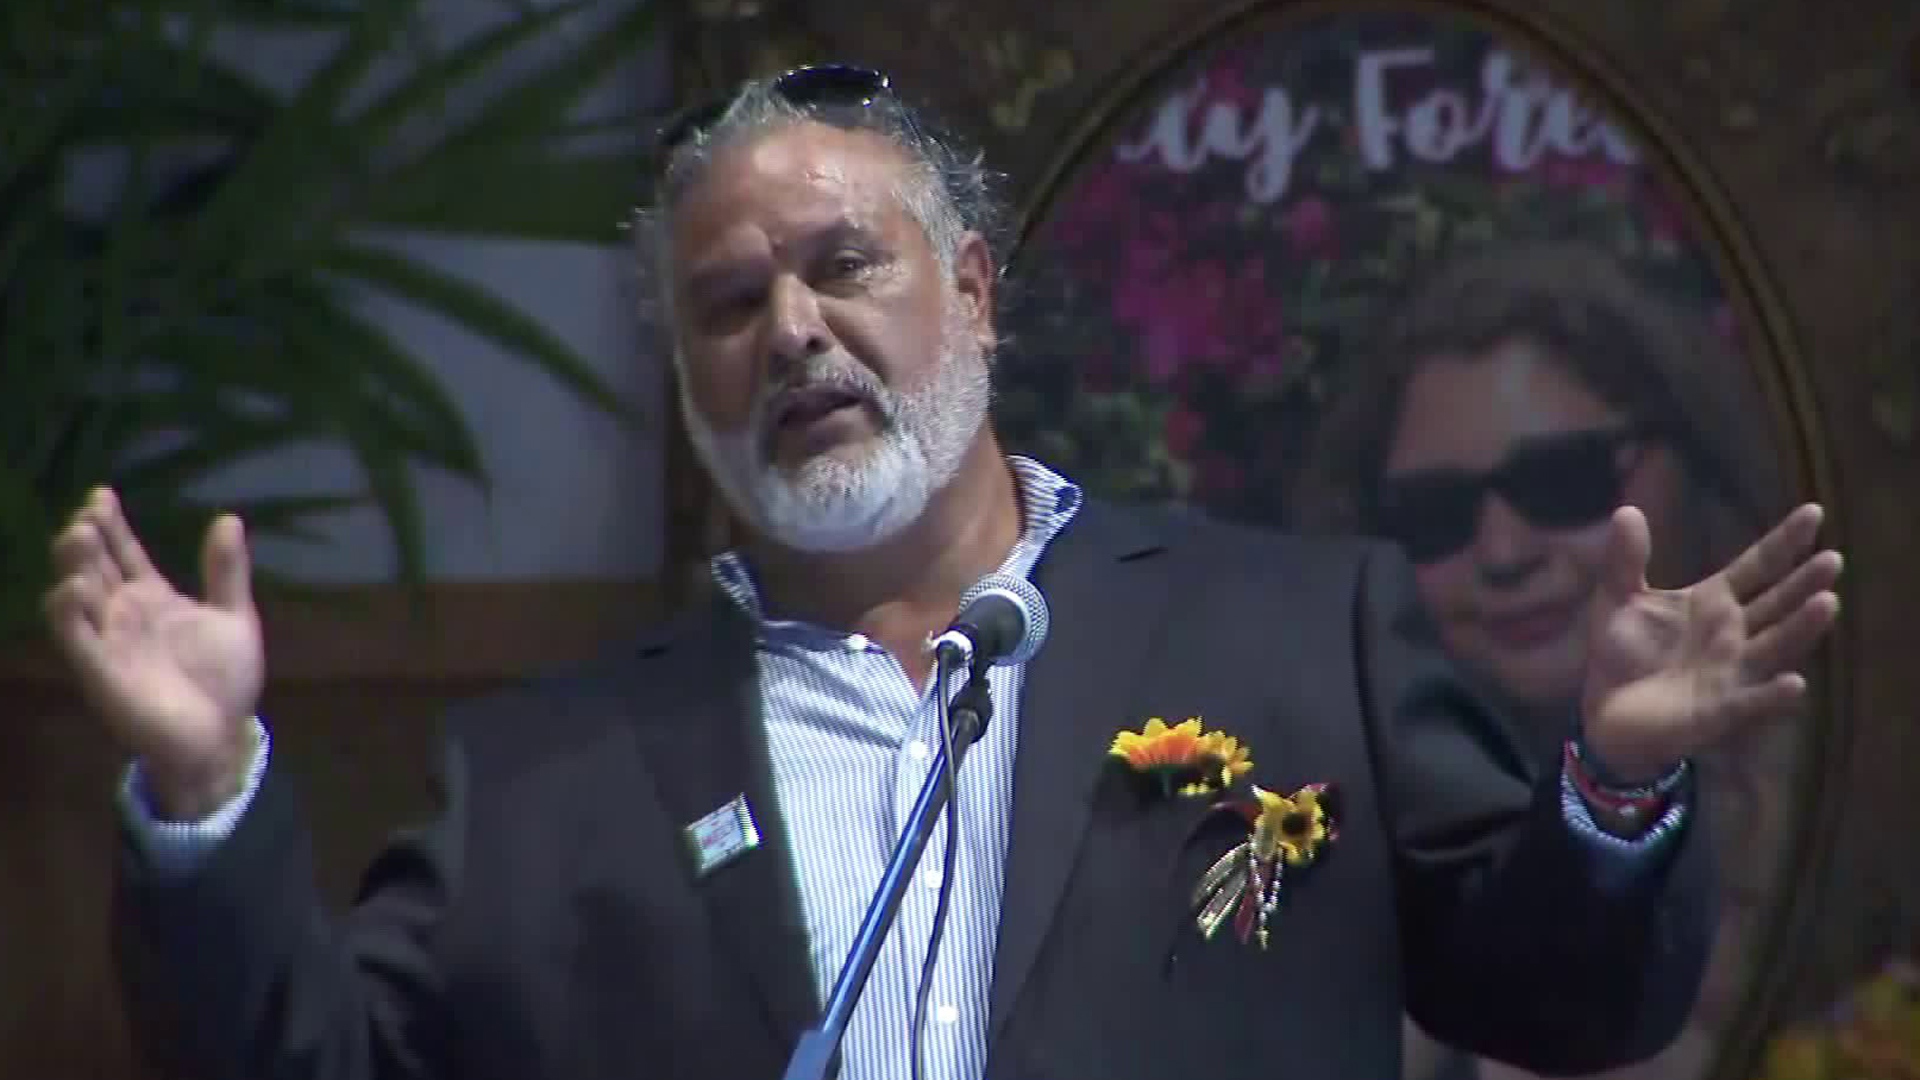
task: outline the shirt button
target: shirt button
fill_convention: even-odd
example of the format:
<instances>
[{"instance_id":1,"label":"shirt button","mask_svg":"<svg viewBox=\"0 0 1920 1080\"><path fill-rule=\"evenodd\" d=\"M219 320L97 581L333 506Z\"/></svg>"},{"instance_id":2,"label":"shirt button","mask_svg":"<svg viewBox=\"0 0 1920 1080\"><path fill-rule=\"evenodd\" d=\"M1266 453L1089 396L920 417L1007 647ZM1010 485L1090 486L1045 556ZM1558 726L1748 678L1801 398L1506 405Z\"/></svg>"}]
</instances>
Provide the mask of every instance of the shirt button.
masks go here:
<instances>
[{"instance_id":1,"label":"shirt button","mask_svg":"<svg viewBox=\"0 0 1920 1080\"><path fill-rule=\"evenodd\" d=\"M870 641L865 635L856 633L846 637L846 644L849 650L857 652L864 651L869 647Z\"/></svg>"},{"instance_id":2,"label":"shirt button","mask_svg":"<svg viewBox=\"0 0 1920 1080\"><path fill-rule=\"evenodd\" d=\"M942 1004L937 1007L936 1016L937 1021L942 1024L951 1024L957 1022L959 1011L956 1006L949 1004Z\"/></svg>"},{"instance_id":3,"label":"shirt button","mask_svg":"<svg viewBox=\"0 0 1920 1080\"><path fill-rule=\"evenodd\" d=\"M918 740L912 740L906 747L908 755L915 761L923 761L929 756L930 750L925 742Z\"/></svg>"},{"instance_id":4,"label":"shirt button","mask_svg":"<svg viewBox=\"0 0 1920 1080\"><path fill-rule=\"evenodd\" d=\"M942 881L942 874L939 868L928 868L923 870L921 875L924 886L929 889L938 889Z\"/></svg>"}]
</instances>

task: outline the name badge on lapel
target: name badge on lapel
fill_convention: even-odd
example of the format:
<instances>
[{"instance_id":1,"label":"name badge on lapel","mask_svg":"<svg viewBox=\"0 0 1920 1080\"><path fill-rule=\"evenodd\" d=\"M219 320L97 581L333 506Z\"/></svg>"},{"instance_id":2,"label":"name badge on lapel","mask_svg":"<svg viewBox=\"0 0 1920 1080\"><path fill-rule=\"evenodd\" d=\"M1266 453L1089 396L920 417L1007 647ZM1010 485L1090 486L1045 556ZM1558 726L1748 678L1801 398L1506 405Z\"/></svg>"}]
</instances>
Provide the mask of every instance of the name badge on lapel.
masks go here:
<instances>
[{"instance_id":1,"label":"name badge on lapel","mask_svg":"<svg viewBox=\"0 0 1920 1080\"><path fill-rule=\"evenodd\" d=\"M685 827L684 836L693 859L697 876L704 877L725 866L759 845L760 835L745 796L741 794Z\"/></svg>"}]
</instances>

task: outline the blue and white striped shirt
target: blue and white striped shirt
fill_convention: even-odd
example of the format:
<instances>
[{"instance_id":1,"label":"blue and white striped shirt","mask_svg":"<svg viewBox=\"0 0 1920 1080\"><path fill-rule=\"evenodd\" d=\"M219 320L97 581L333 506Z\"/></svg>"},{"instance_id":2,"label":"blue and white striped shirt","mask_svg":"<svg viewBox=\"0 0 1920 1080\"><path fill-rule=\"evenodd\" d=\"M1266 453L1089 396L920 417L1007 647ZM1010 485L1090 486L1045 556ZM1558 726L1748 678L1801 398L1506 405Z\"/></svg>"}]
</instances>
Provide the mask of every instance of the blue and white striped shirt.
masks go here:
<instances>
[{"instance_id":1,"label":"blue and white striped shirt","mask_svg":"<svg viewBox=\"0 0 1920 1080\"><path fill-rule=\"evenodd\" d=\"M933 686L915 686L891 653L862 636L766 617L745 562L731 552L714 558L712 571L722 590L755 620L762 698L775 790L787 825L820 1001L826 1000L941 741ZM1023 665L991 668L994 717L958 773L959 837L948 914L931 986L923 1044L925 1075L936 1080L977 1079L984 1071L989 993L1008 838ZM847 1028L842 1047L842 1080L880 1080L908 1075L909 1034L919 976L931 935L946 841L944 815L935 828ZM998 570L1027 577L1049 543L1080 509L1081 489L1028 458L1009 457L1021 494L1024 530Z\"/></svg>"}]
</instances>

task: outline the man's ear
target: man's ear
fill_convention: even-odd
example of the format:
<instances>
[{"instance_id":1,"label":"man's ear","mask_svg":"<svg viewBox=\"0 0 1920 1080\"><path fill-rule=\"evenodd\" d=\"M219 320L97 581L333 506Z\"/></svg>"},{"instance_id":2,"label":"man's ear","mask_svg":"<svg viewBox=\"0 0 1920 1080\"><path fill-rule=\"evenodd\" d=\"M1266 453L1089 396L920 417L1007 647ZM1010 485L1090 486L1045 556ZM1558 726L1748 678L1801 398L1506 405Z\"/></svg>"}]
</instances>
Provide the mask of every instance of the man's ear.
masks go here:
<instances>
[{"instance_id":1,"label":"man's ear","mask_svg":"<svg viewBox=\"0 0 1920 1080\"><path fill-rule=\"evenodd\" d=\"M978 340L990 348L997 340L993 305L997 271L990 248L984 236L976 231L969 231L963 236L955 254L953 275L955 289L969 305L968 318Z\"/></svg>"}]
</instances>

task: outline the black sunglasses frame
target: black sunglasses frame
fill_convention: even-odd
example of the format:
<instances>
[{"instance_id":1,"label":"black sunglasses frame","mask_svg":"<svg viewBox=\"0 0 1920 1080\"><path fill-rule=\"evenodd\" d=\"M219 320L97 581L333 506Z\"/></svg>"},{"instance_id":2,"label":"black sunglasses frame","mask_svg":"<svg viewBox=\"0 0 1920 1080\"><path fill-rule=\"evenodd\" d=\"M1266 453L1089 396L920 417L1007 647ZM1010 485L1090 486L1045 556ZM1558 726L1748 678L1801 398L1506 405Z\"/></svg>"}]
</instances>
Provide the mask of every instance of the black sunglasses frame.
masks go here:
<instances>
[{"instance_id":1,"label":"black sunglasses frame","mask_svg":"<svg viewBox=\"0 0 1920 1080\"><path fill-rule=\"evenodd\" d=\"M1613 490L1607 494L1604 508L1597 492L1585 507L1598 511L1573 514L1565 510L1556 511L1508 488L1516 482L1512 476L1524 451L1511 455L1492 470L1461 479L1460 492L1472 500L1472 512L1448 517L1449 525L1443 527L1432 521L1411 522L1393 507L1398 500L1384 497L1387 484L1378 482L1366 509L1369 529L1387 536L1402 546L1410 560L1418 564L1439 561L1459 553L1472 542L1474 527L1456 528L1458 521L1476 521L1486 498L1499 493L1526 519L1546 528L1564 528L1600 521L1617 505L1626 470L1613 457L1627 444L1656 435L1658 424L1632 423L1608 430L1571 432L1552 438L1564 444L1539 449L1549 454L1603 453L1609 456Z\"/></svg>"},{"instance_id":2,"label":"black sunglasses frame","mask_svg":"<svg viewBox=\"0 0 1920 1080\"><path fill-rule=\"evenodd\" d=\"M893 95L891 79L880 70L847 64L824 64L795 67L774 78L772 90L789 103L801 108L828 106L870 106L880 99ZM696 104L684 110L662 127L656 144L663 160L721 118L732 101L731 95Z\"/></svg>"}]
</instances>

